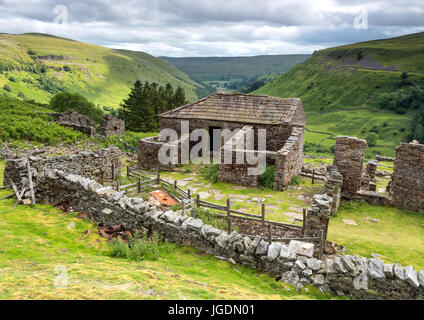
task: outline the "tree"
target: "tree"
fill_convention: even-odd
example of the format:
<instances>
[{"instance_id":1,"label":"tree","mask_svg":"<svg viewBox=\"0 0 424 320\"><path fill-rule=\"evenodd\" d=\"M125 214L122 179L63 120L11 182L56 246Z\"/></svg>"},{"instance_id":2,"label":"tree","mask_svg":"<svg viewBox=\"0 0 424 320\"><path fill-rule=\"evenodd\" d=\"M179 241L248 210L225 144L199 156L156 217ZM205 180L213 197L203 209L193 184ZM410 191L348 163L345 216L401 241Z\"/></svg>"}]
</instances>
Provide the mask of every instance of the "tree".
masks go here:
<instances>
[{"instance_id":1,"label":"tree","mask_svg":"<svg viewBox=\"0 0 424 320\"><path fill-rule=\"evenodd\" d=\"M187 103L185 99L185 93L182 87L179 86L175 92L174 97L174 106L177 107L181 106Z\"/></svg>"},{"instance_id":2,"label":"tree","mask_svg":"<svg viewBox=\"0 0 424 320\"><path fill-rule=\"evenodd\" d=\"M86 98L81 95L77 93L63 92L58 93L52 97L49 104L50 108L58 112L63 112L71 109L75 111L80 114L85 115L95 122L99 123L104 119L104 114L101 109L96 107L93 103L89 102Z\"/></svg>"},{"instance_id":3,"label":"tree","mask_svg":"<svg viewBox=\"0 0 424 320\"><path fill-rule=\"evenodd\" d=\"M366 140L368 144L368 146L372 147L376 146L377 141L378 139L378 135L376 133L372 132L367 135Z\"/></svg>"},{"instance_id":4,"label":"tree","mask_svg":"<svg viewBox=\"0 0 424 320\"><path fill-rule=\"evenodd\" d=\"M180 106L186 103L184 90L179 86L175 92L170 83L167 83L165 87L161 86L156 83L150 83L146 81L142 84L140 81L136 81L127 99L124 100L118 112L119 117L125 121L127 129L139 132L146 132L158 130L159 124L157 118L159 114Z\"/></svg>"}]
</instances>

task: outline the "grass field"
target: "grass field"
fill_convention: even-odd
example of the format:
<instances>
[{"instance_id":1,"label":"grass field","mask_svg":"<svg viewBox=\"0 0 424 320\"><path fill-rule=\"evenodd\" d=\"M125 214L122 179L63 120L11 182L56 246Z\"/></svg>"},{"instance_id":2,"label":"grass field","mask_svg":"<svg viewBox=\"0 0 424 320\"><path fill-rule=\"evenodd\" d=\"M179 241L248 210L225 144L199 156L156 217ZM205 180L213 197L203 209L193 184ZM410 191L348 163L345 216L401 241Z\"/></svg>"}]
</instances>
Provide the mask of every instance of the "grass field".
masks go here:
<instances>
[{"instance_id":1,"label":"grass field","mask_svg":"<svg viewBox=\"0 0 424 320\"><path fill-rule=\"evenodd\" d=\"M32 207L19 206L12 210L14 200L0 200L0 229L3 233L0 237L0 299L331 299L331 295L321 293L313 287L307 287L298 292L293 287L276 281L267 274L262 274L252 269L229 263L201 253L191 247L181 247L170 243L161 251L158 260L137 262L106 256L108 243L97 234L95 225L86 220L77 219L75 213L60 215L58 209L45 205L38 204ZM63 270L67 270L68 288L58 288L54 286L55 280L64 276ZM0 184L1 186L5 161L0 161ZM11 190L1 190L0 197L7 195ZM71 229L66 228L74 221L75 227ZM87 230L92 231L87 235Z\"/></svg>"},{"instance_id":2,"label":"grass field","mask_svg":"<svg viewBox=\"0 0 424 320\"><path fill-rule=\"evenodd\" d=\"M43 34L24 34L18 35L0 34L0 78L0 96L17 97L46 103L52 95L60 90L78 92L97 105L117 108L122 100L128 96L130 89L136 80L156 82L164 85L169 81L174 87L181 86L185 89L187 100L192 101L197 99L196 90L203 87L192 80L185 74L164 60L154 57L142 52L136 52L125 50L116 50ZM9 91L4 89L5 84L9 87ZM70 69L65 70L65 66Z\"/></svg>"}]
</instances>

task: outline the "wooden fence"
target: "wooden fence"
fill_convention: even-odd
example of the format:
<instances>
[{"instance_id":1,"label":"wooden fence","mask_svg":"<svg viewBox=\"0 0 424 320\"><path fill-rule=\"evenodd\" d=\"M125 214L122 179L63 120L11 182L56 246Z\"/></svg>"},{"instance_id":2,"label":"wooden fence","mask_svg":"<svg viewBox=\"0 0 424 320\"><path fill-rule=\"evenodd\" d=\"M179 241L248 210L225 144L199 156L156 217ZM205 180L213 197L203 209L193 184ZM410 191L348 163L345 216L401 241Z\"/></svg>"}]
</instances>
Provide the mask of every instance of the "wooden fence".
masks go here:
<instances>
[{"instance_id":1,"label":"wooden fence","mask_svg":"<svg viewBox=\"0 0 424 320\"><path fill-rule=\"evenodd\" d=\"M202 207L218 211L222 211L223 213L208 211L209 213L227 219L227 230L230 234L232 230L233 218L252 221L260 224L262 229L265 229L266 237L260 237L270 242L274 241L281 242L287 242L294 240L319 243L318 252L318 257L322 259L326 238L326 232L322 231L320 237L304 237L307 209L303 210L303 226L284 223L266 219L266 204L261 203L261 214L253 214L240 211L231 208L231 199L226 199L226 205L221 205L201 200L198 193L194 198L190 189L186 191L177 185L177 179L172 183L161 178L159 174L154 174L137 169L127 167L127 177L134 176L138 177L138 182L122 186L117 181L116 188L117 191L132 192L136 191L140 193L145 189L152 186L162 184L165 190L173 197L181 203L183 215L188 210L197 207ZM278 238L272 236L274 226L301 232L302 237L294 238ZM242 236L247 236L253 238L257 235L250 235L242 234Z\"/></svg>"}]
</instances>

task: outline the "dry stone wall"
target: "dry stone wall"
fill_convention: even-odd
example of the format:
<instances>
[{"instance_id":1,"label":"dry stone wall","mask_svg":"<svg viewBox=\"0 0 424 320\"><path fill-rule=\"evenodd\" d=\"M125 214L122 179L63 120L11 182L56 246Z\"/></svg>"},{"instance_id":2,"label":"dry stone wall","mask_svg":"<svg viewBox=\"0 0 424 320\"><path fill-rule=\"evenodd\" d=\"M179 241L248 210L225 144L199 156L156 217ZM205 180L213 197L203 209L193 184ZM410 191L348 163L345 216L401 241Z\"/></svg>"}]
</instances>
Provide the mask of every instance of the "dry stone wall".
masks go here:
<instances>
[{"instance_id":1,"label":"dry stone wall","mask_svg":"<svg viewBox=\"0 0 424 320\"><path fill-rule=\"evenodd\" d=\"M71 173L83 175L95 179L99 182L102 178L107 179L112 178L112 164L114 164L116 174L119 174L122 164L120 158L121 152L119 148L113 146L106 149L101 149L96 151L84 152L77 154L53 157L31 156L27 158L19 159L7 159L4 174L4 185L9 185L12 180L20 188L23 184L27 185L28 181L27 159L29 159L31 167L32 175L34 184L37 185L39 179L41 179L45 171L49 169L56 169Z\"/></svg>"},{"instance_id":2,"label":"dry stone wall","mask_svg":"<svg viewBox=\"0 0 424 320\"><path fill-rule=\"evenodd\" d=\"M258 237L254 238L244 237L236 232L229 233L204 224L201 220L171 211L164 212L140 198L128 198L122 192L118 192L109 187L105 187L90 179L56 170L47 170L43 175L43 180L36 189L37 199L53 203L67 203L76 211L88 213L92 219L107 226L122 224L124 228L146 232L157 232L165 239L181 245L190 245L206 253L225 258L235 262L280 276L281 280L299 288L309 283L325 291L330 291L335 294L354 296L358 298L393 299L424 299L424 271L416 272L412 266L403 267L399 265L387 264L377 258L368 259L362 257L345 255L327 259L322 261L309 256L309 250L305 250L305 243L293 240L288 245L275 242L270 243ZM328 212L329 208L326 203L324 210ZM321 204L317 201L318 209Z\"/></svg>"},{"instance_id":3,"label":"dry stone wall","mask_svg":"<svg viewBox=\"0 0 424 320\"><path fill-rule=\"evenodd\" d=\"M392 177L390 197L394 206L401 208L406 208L412 211L424 213L424 145L411 143L403 143L396 148L396 158L394 164L394 171Z\"/></svg>"}]
</instances>

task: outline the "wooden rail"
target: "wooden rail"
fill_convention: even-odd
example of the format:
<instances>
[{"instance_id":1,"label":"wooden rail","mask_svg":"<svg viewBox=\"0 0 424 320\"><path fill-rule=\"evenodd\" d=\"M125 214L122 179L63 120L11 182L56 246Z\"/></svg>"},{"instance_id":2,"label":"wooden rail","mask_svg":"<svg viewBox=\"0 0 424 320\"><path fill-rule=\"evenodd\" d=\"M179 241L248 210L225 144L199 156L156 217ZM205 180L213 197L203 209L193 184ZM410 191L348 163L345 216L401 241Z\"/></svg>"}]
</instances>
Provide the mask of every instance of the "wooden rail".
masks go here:
<instances>
[{"instance_id":1,"label":"wooden rail","mask_svg":"<svg viewBox=\"0 0 424 320\"><path fill-rule=\"evenodd\" d=\"M224 212L222 213L208 211L208 213L227 219L227 230L230 234L232 230L233 218L252 221L260 223L262 228L267 228L267 236L262 238L266 240L281 242L294 240L312 242L319 242L318 257L322 259L325 242L325 236L324 232L318 237L279 238L272 236L273 226L278 226L297 231L301 231L302 235L304 234L307 211L305 208L303 211L303 226L274 221L266 219L265 212L266 204L261 204L261 215L248 213L237 210L231 209L231 199L226 199L226 205L221 205L200 199L198 194L194 199L189 188L187 191L178 186L176 180L172 183L161 178L159 173L153 178L148 178L148 180L141 181L142 178L151 177L153 174L128 168L127 173L132 173L139 177L139 182L120 187L120 190L128 191L127 187L132 187L137 186L139 190L143 189L146 184L154 182L157 184L162 184L167 191L181 203L183 215L188 210L197 206ZM320 176L313 175L313 179L320 179ZM255 237L257 235L242 235L244 236Z\"/></svg>"}]
</instances>

